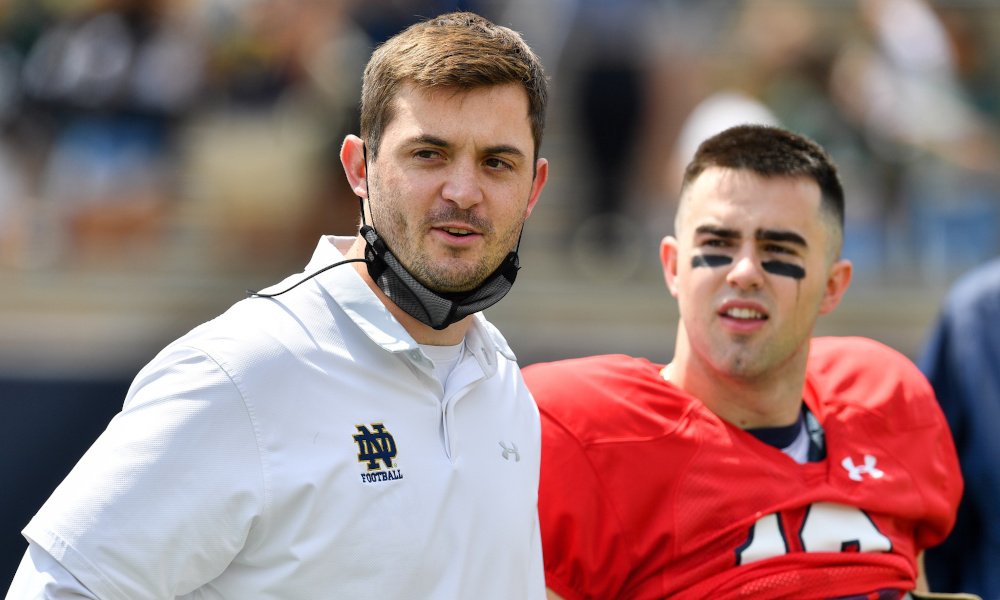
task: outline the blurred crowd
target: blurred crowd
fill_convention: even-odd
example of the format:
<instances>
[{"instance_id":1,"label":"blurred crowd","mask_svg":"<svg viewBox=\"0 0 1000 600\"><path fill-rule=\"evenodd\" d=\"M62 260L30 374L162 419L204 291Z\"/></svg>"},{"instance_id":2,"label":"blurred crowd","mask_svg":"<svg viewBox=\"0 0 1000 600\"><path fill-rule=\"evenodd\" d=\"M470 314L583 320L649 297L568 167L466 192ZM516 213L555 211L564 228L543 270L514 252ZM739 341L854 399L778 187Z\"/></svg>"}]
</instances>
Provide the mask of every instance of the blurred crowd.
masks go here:
<instances>
[{"instance_id":1,"label":"blurred crowd","mask_svg":"<svg viewBox=\"0 0 1000 600\"><path fill-rule=\"evenodd\" d=\"M336 152L345 133L356 132L361 71L373 47L420 16L467 8L521 32L541 56L553 83L550 128L542 153L550 159L556 182L545 200L555 244L587 265L602 260L626 274L641 250L672 229L671 219L682 167L701 139L738 121L772 122L809 135L829 149L840 167L849 194L846 251L863 276L943 279L1000 253L1000 187L997 124L1000 113L1000 9L977 1L873 0L202 0L7 0L0 3L0 269L260 270L302 264L318 234L355 232L358 205L342 175Z\"/></svg>"},{"instance_id":2,"label":"blurred crowd","mask_svg":"<svg viewBox=\"0 0 1000 600\"><path fill-rule=\"evenodd\" d=\"M360 208L345 180L337 153L345 133L357 133L361 74L373 47L421 17L469 9L520 32L540 56L551 79L551 101L542 155L550 160L549 183L524 232L523 250L539 249L577 267L568 277L609 281L660 275L655 256L660 238L671 232L682 170L701 140L738 122L776 123L813 138L830 151L841 171L847 198L845 253L855 264L855 282L944 284L1000 253L1000 4L993 0L0 0L0 285L38 285L41 289L0 308L0 388L8 429L0 439L13 494L0 495L0 579L12 572L23 551L19 530L73 461L119 408L133 373L162 345L220 307L167 320L169 300L142 312L107 300L148 283L150 274L200 275L196 295L211 296L204 283L218 272L266 282L304 266L320 234L355 234ZM621 302L620 289L585 288L603 310L543 309L547 294L525 297L545 317L595 313L561 328L540 327L514 308L503 329L526 362L616 350L643 355L664 346L656 317ZM946 410L962 449L963 427L980 431L970 446L992 473L997 412L967 411L955 399ZM50 277L108 272L127 275L78 308L81 276L56 295L43 285ZM939 331L937 361L947 365L947 339L966 340L974 331L990 342L986 322L960 306L968 327L950 337ZM121 375L123 381L18 381L37 372ZM963 515L956 540L978 536L982 522ZM992 506L997 486L985 486L965 506ZM956 363L968 368L997 353L982 352L970 359L956 351ZM880 338L879 323L865 322L852 332ZM988 574L996 572L994 556L978 551ZM219 306L240 292L226 281ZM871 303L891 304L900 297L881 293ZM914 349L883 336L881 340L913 355ZM103 352L112 357L102 363L80 360ZM658 281L654 306L668 304ZM50 295L60 306L33 306ZM989 396L970 383L976 399ZM989 529L1000 539L1000 519ZM979 476L974 462L966 479ZM641 333L651 345L636 346Z\"/></svg>"}]
</instances>

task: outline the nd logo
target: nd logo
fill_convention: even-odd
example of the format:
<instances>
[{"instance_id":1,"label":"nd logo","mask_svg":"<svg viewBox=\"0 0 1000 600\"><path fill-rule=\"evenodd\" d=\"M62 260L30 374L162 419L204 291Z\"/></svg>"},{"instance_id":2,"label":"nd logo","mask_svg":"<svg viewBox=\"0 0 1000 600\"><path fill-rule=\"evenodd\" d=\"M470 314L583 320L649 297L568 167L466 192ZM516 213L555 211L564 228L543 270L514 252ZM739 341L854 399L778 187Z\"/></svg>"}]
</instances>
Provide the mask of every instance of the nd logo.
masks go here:
<instances>
[{"instance_id":1,"label":"nd logo","mask_svg":"<svg viewBox=\"0 0 1000 600\"><path fill-rule=\"evenodd\" d=\"M358 462L368 462L367 470L371 471L381 469L377 461L382 461L387 469L393 468L392 460L396 457L397 451L393 436L387 431L382 423L372 423L373 432L363 425L356 426L359 433L352 437L359 446Z\"/></svg>"}]
</instances>

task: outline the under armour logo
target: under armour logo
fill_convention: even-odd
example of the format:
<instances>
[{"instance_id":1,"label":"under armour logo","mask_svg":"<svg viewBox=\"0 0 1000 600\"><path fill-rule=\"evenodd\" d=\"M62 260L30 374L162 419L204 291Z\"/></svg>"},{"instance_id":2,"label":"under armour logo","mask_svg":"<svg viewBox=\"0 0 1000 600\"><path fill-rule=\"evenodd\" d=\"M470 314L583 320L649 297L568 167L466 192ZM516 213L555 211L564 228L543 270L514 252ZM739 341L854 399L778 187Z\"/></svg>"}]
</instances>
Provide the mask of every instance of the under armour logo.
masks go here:
<instances>
[{"instance_id":1,"label":"under armour logo","mask_svg":"<svg viewBox=\"0 0 1000 600\"><path fill-rule=\"evenodd\" d=\"M510 455L512 452L515 458L515 462L519 462L520 458L518 449L515 442L511 443L512 448L508 448L503 441L499 441L499 445L504 449L502 454L503 458L509 460Z\"/></svg>"},{"instance_id":2,"label":"under armour logo","mask_svg":"<svg viewBox=\"0 0 1000 600\"><path fill-rule=\"evenodd\" d=\"M358 462L368 462L367 469L371 471L380 469L378 461L382 461L387 469L393 469L392 459L396 457L397 451L393 436L385 429L383 423L372 423L373 432L363 425L356 425L357 430L361 433L353 436L354 441L359 445Z\"/></svg>"},{"instance_id":3,"label":"under armour logo","mask_svg":"<svg viewBox=\"0 0 1000 600\"><path fill-rule=\"evenodd\" d=\"M862 481L862 475L867 474L876 479L880 478L884 475L883 471L875 467L876 463L876 457L869 455L864 455L864 465L855 465L851 457L846 457L841 463L844 468L848 471L849 478L855 481Z\"/></svg>"}]
</instances>

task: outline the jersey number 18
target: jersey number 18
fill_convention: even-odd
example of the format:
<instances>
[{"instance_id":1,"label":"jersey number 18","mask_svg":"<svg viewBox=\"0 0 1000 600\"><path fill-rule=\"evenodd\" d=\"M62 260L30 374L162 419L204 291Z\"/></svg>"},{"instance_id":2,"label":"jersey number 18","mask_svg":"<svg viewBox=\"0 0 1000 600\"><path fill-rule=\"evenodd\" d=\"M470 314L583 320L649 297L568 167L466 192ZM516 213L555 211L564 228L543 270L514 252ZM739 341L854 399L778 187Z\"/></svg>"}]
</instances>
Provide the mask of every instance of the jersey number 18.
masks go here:
<instances>
[{"instance_id":1,"label":"jersey number 18","mask_svg":"<svg viewBox=\"0 0 1000 600\"><path fill-rule=\"evenodd\" d=\"M879 531L868 515L858 508L832 503L820 502L809 505L798 532L798 539L803 552L887 552L892 550L891 540ZM772 513L759 518L751 528L746 541L736 551L737 565L748 564L790 552L789 540L785 531L779 513Z\"/></svg>"}]
</instances>

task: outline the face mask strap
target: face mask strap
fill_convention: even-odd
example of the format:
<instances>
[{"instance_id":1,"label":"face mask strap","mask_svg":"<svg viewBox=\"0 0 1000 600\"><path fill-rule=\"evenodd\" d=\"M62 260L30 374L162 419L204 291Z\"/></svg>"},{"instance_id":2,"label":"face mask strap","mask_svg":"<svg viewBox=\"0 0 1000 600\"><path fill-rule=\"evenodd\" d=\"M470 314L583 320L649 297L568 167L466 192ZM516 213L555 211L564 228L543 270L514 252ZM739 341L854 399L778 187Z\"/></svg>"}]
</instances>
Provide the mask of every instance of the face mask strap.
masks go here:
<instances>
[{"instance_id":1,"label":"face mask strap","mask_svg":"<svg viewBox=\"0 0 1000 600\"><path fill-rule=\"evenodd\" d=\"M366 187L366 191L370 189L368 183L368 178L369 174L367 158L367 144L362 140L363 157L365 169ZM362 222L363 227L367 225L365 218L364 203L364 199L360 196L358 196L360 206Z\"/></svg>"}]
</instances>

